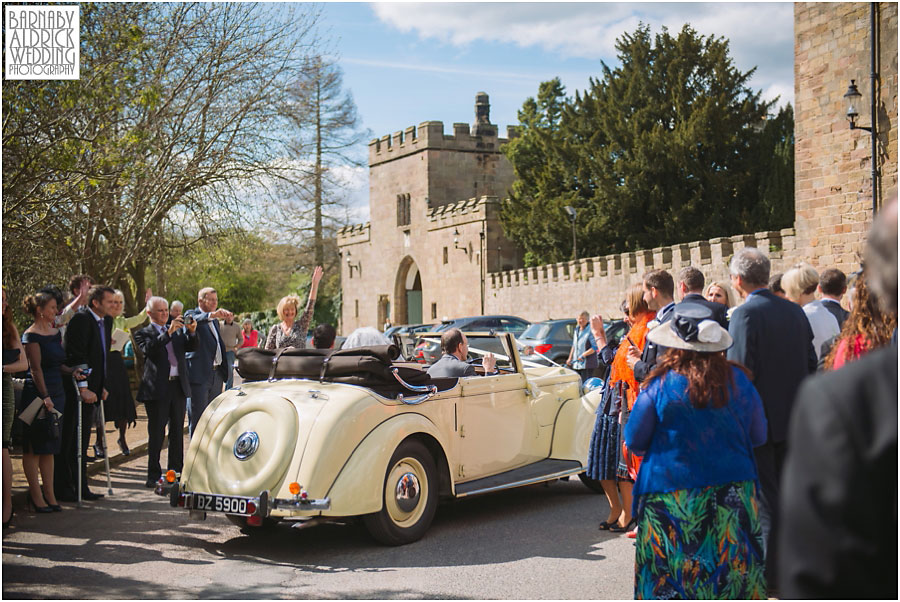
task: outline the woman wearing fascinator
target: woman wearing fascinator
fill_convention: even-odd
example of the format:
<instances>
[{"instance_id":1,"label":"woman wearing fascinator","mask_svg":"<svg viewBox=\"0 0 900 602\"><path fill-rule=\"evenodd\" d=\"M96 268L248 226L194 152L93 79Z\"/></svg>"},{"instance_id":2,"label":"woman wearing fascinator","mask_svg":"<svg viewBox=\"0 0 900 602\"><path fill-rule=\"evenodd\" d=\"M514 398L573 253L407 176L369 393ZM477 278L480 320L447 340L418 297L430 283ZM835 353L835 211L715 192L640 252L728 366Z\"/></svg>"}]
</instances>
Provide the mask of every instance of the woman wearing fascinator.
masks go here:
<instances>
[{"instance_id":1,"label":"woman wearing fascinator","mask_svg":"<svg viewBox=\"0 0 900 602\"><path fill-rule=\"evenodd\" d=\"M762 534L759 521L756 491L759 487L753 448L765 442L767 426L761 399L743 368L728 361L723 353L733 342L727 331L714 321L711 311L702 305L677 306L671 319L648 332L648 340L667 348L637 399L624 432L627 447L644 458L634 486L634 515L637 519L635 598L733 598L754 599L766 597Z\"/></svg>"}]
</instances>

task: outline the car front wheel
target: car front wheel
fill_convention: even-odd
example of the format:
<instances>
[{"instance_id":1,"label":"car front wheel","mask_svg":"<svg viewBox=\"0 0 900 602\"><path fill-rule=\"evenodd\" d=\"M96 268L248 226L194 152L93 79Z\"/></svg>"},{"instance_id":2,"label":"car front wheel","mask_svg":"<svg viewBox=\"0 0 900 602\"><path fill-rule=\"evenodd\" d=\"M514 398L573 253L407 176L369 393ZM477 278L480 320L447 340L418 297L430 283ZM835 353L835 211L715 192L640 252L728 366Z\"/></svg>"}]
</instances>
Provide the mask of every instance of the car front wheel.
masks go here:
<instances>
[{"instance_id":1,"label":"car front wheel","mask_svg":"<svg viewBox=\"0 0 900 602\"><path fill-rule=\"evenodd\" d=\"M372 536L382 544L395 546L410 543L419 540L427 530L434 517L437 504L437 486L435 462L425 446L420 441L408 440L400 444L390 460L385 476L382 493L383 497L383 508L378 512L364 517L364 524Z\"/></svg>"}]
</instances>

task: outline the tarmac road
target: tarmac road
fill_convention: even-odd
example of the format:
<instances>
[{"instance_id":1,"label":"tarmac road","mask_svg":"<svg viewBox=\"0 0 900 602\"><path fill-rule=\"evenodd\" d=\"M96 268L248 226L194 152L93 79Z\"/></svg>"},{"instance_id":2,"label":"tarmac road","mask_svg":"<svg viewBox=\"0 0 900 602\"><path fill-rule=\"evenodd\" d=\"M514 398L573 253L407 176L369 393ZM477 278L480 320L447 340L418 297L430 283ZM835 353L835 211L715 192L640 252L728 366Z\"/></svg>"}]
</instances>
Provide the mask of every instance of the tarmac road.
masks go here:
<instances>
[{"instance_id":1,"label":"tarmac road","mask_svg":"<svg viewBox=\"0 0 900 602\"><path fill-rule=\"evenodd\" d=\"M630 599L633 595L633 539L597 530L596 525L607 513L606 501L575 479L442 503L430 530L420 542L390 549L374 542L358 521L296 529L283 524L244 535L223 516L213 516L202 522L189 521L185 511L171 509L166 501L143 487L146 458L133 456L112 470L114 495L78 508L66 503L62 513L39 515L17 510L13 528L3 532L3 598L167 599L225 598L346 599ZM91 489L105 493L105 477L93 476Z\"/></svg>"}]
</instances>

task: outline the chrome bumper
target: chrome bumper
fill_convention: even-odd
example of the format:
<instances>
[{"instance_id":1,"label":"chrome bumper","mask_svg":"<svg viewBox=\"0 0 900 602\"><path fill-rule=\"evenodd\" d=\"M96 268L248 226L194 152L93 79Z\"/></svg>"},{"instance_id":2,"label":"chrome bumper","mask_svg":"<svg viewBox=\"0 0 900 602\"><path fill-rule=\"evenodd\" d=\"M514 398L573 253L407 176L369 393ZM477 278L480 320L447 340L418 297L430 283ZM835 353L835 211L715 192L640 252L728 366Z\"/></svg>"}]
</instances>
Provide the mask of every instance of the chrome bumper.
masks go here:
<instances>
[{"instance_id":1,"label":"chrome bumper","mask_svg":"<svg viewBox=\"0 0 900 602\"><path fill-rule=\"evenodd\" d=\"M282 498L269 498L270 493L267 489L255 497L245 496L228 496L232 497L242 497L255 504L257 510L249 516L259 516L264 518L270 516L272 510L280 509L284 510L319 511L330 509L330 498L326 497L321 499L302 498L298 495L288 499ZM193 508L193 494L198 493L210 493L208 492L195 492L183 491L179 481L170 483L161 477L154 491L157 495L169 498L170 507L180 507L190 510L192 514L196 512ZM205 515L205 511L201 511Z\"/></svg>"}]
</instances>

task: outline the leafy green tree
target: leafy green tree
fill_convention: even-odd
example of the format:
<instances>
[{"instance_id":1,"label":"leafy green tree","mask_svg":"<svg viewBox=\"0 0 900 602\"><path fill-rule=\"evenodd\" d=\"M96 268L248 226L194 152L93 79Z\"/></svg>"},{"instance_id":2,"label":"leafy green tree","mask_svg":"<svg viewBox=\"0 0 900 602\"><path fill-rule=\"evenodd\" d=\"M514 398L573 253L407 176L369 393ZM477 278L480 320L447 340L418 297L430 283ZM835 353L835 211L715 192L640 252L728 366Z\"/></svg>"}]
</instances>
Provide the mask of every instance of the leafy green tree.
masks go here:
<instances>
[{"instance_id":1,"label":"leafy green tree","mask_svg":"<svg viewBox=\"0 0 900 602\"><path fill-rule=\"evenodd\" d=\"M305 8L233 3L102 3L82 5L82 81L26 82L3 88L3 205L5 258L26 258L13 278L3 277L26 291L54 270L56 282L77 271L124 289L128 312L137 310L134 292L143 290L150 262L164 263L173 241L189 245L239 221L250 199L246 189L253 180L280 170L274 158L284 153L283 133L288 127L280 112L288 84L297 74L314 41L311 32L318 14ZM160 292L164 292L164 270L155 270L162 278Z\"/></svg>"},{"instance_id":2,"label":"leafy green tree","mask_svg":"<svg viewBox=\"0 0 900 602\"><path fill-rule=\"evenodd\" d=\"M579 254L583 256L638 249L750 231L784 213L783 185L759 179L767 165L761 161L765 139L782 138L782 157L793 147L785 135L788 118L776 119L768 133L763 121L773 102L765 102L747 85L754 71L741 72L733 66L726 39L700 36L687 25L674 37L665 29L653 38L647 25L642 25L632 34L624 34L616 43L620 65L614 69L602 63L603 77L591 80L588 90L567 101L558 96L560 116L550 136L542 118L536 127L529 111L536 103L528 98L519 117L525 134L503 148L521 180L503 211L506 234L523 246L533 262L557 261L567 258L572 230L562 207L570 204L579 211L577 225ZM759 208L761 190L768 190L769 205ZM544 82L540 91L555 89L553 82Z\"/></svg>"}]
</instances>

